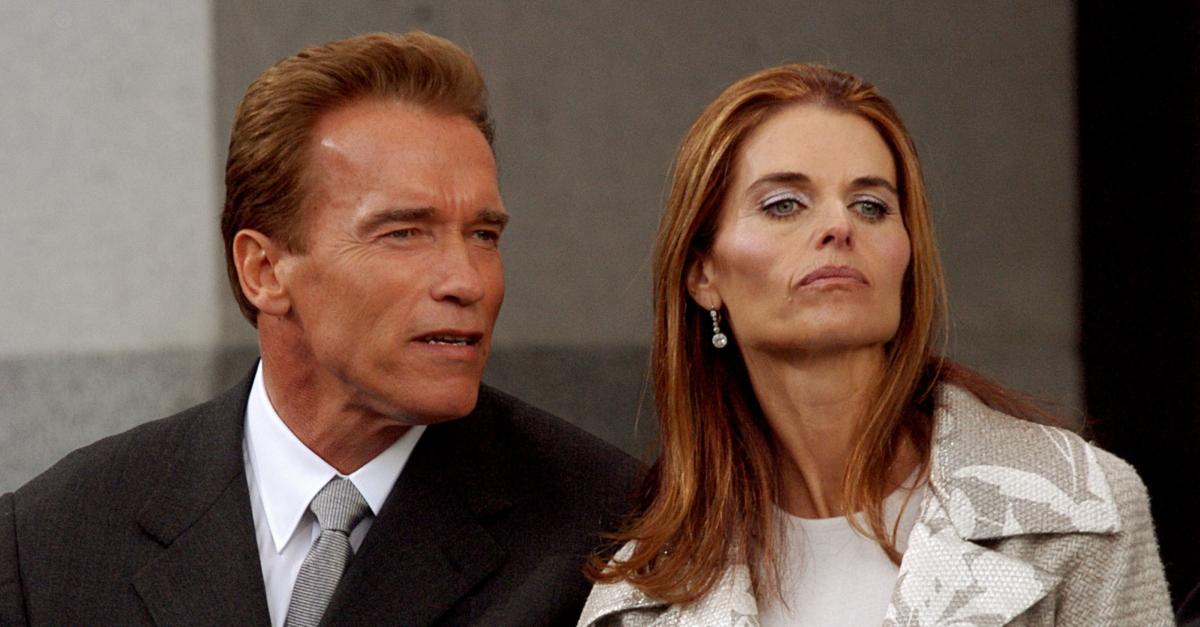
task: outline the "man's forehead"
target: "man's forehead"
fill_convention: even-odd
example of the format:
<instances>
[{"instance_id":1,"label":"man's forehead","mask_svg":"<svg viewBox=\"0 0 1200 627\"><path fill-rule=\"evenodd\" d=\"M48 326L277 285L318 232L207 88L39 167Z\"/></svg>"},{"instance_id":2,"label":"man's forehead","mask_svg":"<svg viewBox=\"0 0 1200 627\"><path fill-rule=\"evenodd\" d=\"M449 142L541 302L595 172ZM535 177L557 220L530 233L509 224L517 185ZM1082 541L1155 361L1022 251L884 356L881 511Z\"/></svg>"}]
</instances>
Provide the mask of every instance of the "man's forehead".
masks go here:
<instances>
[{"instance_id":1,"label":"man's forehead","mask_svg":"<svg viewBox=\"0 0 1200 627\"><path fill-rule=\"evenodd\" d=\"M398 143L415 146L425 143L435 145L449 141L477 141L487 146L487 139L471 119L464 115L439 112L424 106L393 99L370 98L357 100L325 112L317 118L312 130L312 138L321 147L344 152L354 145L373 145L384 147Z\"/></svg>"},{"instance_id":2,"label":"man's forehead","mask_svg":"<svg viewBox=\"0 0 1200 627\"><path fill-rule=\"evenodd\" d=\"M313 128L309 153L311 162L317 167L313 174L330 167L361 168L360 175L384 172L392 168L431 166L448 175L460 174L474 178L485 175L494 180L496 176L496 164L491 148L480 130L465 116L443 114L400 102L378 101L364 101L337 109L322 116Z\"/></svg>"},{"instance_id":3,"label":"man's forehead","mask_svg":"<svg viewBox=\"0 0 1200 627\"><path fill-rule=\"evenodd\" d=\"M389 179L389 186L407 185L431 191L435 188L454 189L461 193L499 195L495 158L481 133L465 117L422 120L409 120L400 124L391 124L386 117L369 116L320 129L310 153L310 175L317 177L346 177L364 183ZM381 124L375 125L374 117L379 117Z\"/></svg>"}]
</instances>

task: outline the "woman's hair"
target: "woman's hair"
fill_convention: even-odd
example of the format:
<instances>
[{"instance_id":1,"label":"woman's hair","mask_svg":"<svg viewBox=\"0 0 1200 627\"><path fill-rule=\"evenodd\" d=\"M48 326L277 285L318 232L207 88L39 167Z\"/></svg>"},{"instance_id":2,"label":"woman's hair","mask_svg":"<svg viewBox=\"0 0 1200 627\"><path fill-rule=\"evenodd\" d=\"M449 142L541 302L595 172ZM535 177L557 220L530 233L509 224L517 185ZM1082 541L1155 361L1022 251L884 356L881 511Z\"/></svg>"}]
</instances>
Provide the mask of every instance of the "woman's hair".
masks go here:
<instances>
[{"instance_id":1,"label":"woman's hair","mask_svg":"<svg viewBox=\"0 0 1200 627\"><path fill-rule=\"evenodd\" d=\"M651 365L660 430L660 456L645 480L639 514L614 540L637 542L627 559L607 565L594 559L589 572L598 581L628 580L647 594L671 603L689 603L708 592L731 563L749 564L756 595L778 591L779 528L775 510L780 494L777 446L753 391L734 335L723 350L714 350L710 343L711 321L705 309L690 299L686 282L689 268L711 249L739 150L747 135L781 108L804 103L857 115L872 123L890 149L897 169L901 214L913 251L902 285L900 325L894 337L886 345L886 365L875 398L859 428L846 464L842 489L845 512L864 512L868 530L894 563L900 562L893 531L886 530L881 505L890 489L891 470L906 438L927 462L932 430L932 390L937 380L955 379L1003 404L987 382L936 357L935 343L942 340L946 297L943 275L932 231L917 151L895 108L873 86L853 75L816 65L795 64L765 69L735 82L707 106L685 136L676 156L670 195L658 230L654 260L655 327Z\"/></svg>"},{"instance_id":2,"label":"woman's hair","mask_svg":"<svg viewBox=\"0 0 1200 627\"><path fill-rule=\"evenodd\" d=\"M477 65L465 51L446 39L416 31L403 35L372 33L306 48L268 68L250 84L235 114L225 173L226 197L220 225L225 244L228 279L243 315L254 325L258 311L242 292L232 254L233 237L242 229L255 229L282 242L291 251L304 252L302 208L306 194L305 175L312 129L322 115L365 98L392 99L424 107L434 112L467 117L492 144L494 133L487 101L487 91Z\"/></svg>"}]
</instances>

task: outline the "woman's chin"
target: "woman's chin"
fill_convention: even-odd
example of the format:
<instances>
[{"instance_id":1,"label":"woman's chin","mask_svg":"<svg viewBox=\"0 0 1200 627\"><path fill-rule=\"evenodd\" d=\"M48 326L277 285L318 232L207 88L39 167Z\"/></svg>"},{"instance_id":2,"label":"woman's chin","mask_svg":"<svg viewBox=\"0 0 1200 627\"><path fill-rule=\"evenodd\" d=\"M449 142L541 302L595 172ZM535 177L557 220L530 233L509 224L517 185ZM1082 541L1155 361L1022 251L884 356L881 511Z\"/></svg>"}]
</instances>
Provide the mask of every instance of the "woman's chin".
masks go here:
<instances>
[{"instance_id":1,"label":"woman's chin","mask_svg":"<svg viewBox=\"0 0 1200 627\"><path fill-rule=\"evenodd\" d=\"M813 325L798 331L794 327L786 333L780 333L758 338L739 337L741 344L749 350L762 353L805 355L833 353L880 349L896 335L896 325L846 324L835 324Z\"/></svg>"}]
</instances>

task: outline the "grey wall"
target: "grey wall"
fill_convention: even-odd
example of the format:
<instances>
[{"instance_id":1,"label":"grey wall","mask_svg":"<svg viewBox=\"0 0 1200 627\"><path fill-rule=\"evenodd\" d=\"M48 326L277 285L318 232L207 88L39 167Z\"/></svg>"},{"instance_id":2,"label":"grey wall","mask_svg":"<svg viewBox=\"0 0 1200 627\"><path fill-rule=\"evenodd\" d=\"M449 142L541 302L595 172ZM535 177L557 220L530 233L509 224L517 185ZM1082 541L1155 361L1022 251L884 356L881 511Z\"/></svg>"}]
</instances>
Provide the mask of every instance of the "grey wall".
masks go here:
<instances>
[{"instance_id":1,"label":"grey wall","mask_svg":"<svg viewBox=\"0 0 1200 627\"><path fill-rule=\"evenodd\" d=\"M0 75L5 95L0 101L0 177L5 191L0 200L0 356L149 349L167 346L207 348L219 339L212 255L216 190L213 184L217 161L212 141L211 28L204 3L121 2L113 4L78 1L4 3L0 12Z\"/></svg>"},{"instance_id":2,"label":"grey wall","mask_svg":"<svg viewBox=\"0 0 1200 627\"><path fill-rule=\"evenodd\" d=\"M458 41L477 57L491 86L505 203L515 219L503 242L509 290L487 379L640 453L655 431L644 380L650 325L649 253L673 150L695 116L729 81L763 66L792 61L819 61L865 75L891 97L904 114L922 152L952 294L952 354L1011 385L1078 409L1072 15L1069 2L958 3L949 0L905 5L861 1L721 3L545 2L293 2L129 3L101 10L81 1L5 5L0 11L1 84L22 86L0 104L0 125L9 149L0 159L0 179L10 190L0 205L0 480L0 489L15 487L76 445L202 399L242 374L253 359L253 336L227 295L215 220L229 122L243 89L261 69L306 44L373 30L425 29Z\"/></svg>"},{"instance_id":3,"label":"grey wall","mask_svg":"<svg viewBox=\"0 0 1200 627\"><path fill-rule=\"evenodd\" d=\"M206 3L141 1L99 3L83 0L0 3L0 183L4 190L0 197L0 491L17 486L72 448L174 409L209 394L211 370L207 365L222 344L221 294L217 289L216 173L219 160L213 139L212 23Z\"/></svg>"}]
</instances>

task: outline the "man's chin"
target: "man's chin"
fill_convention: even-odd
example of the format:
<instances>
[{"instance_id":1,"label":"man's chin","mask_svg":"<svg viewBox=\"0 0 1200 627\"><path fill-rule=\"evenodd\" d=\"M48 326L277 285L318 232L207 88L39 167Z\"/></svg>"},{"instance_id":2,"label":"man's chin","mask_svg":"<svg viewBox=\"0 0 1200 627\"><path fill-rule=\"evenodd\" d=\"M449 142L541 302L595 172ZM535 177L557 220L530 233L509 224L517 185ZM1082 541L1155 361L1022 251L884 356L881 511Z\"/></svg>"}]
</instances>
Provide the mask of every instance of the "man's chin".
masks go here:
<instances>
[{"instance_id":1,"label":"man's chin","mask_svg":"<svg viewBox=\"0 0 1200 627\"><path fill-rule=\"evenodd\" d=\"M395 403L393 411L388 412L400 421L413 425L431 425L455 420L466 416L474 410L478 397L478 384L470 389L446 390L424 395L418 398L408 397Z\"/></svg>"}]
</instances>

